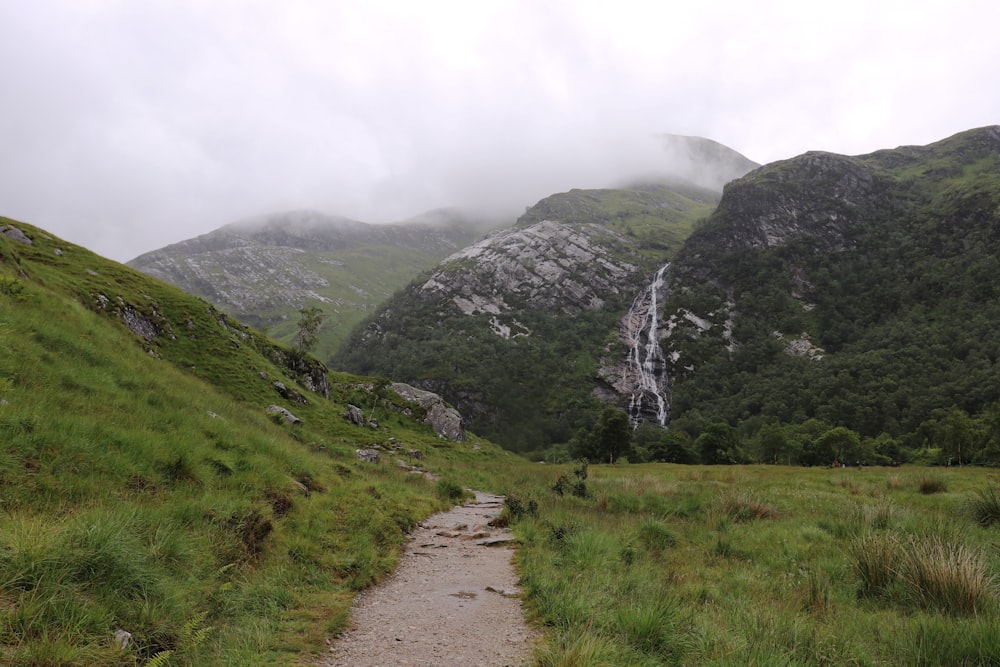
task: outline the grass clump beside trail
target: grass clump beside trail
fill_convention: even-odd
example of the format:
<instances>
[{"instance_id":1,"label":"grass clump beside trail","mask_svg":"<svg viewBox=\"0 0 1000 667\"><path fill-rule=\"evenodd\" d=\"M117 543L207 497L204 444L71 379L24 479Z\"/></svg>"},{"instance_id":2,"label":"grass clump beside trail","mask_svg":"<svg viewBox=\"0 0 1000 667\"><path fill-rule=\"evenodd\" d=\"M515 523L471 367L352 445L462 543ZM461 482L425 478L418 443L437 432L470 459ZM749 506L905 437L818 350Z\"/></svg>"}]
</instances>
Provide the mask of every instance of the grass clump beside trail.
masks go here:
<instances>
[{"instance_id":1,"label":"grass clump beside trail","mask_svg":"<svg viewBox=\"0 0 1000 667\"><path fill-rule=\"evenodd\" d=\"M536 656L539 665L618 665L963 665L1000 663L1000 599L997 585L996 532L979 506L995 494L995 472L979 468L953 468L936 474L943 491L923 493L924 470L902 468L839 470L765 466L591 465L583 495L558 494L552 484L574 467L525 464L505 472L505 483L523 508L532 502L534 512L511 513L513 529L521 544L517 556L528 612L547 632Z\"/></svg>"},{"instance_id":2,"label":"grass clump beside trail","mask_svg":"<svg viewBox=\"0 0 1000 667\"><path fill-rule=\"evenodd\" d=\"M487 442L450 443L390 402L381 382L332 373L222 316L204 302L17 222L34 243L30 247L0 235L0 554L0 665L73 665L297 665L307 654L326 651L326 639L346 626L353 593L383 578L394 567L407 530L433 511L447 507L465 492L454 481L440 485L399 465L396 455L430 470L441 466L509 458ZM355 426L343 416L350 401L377 415L378 425ZM283 406L302 421L294 425L267 413L269 405ZM377 448L380 462L357 461L358 448Z\"/></svg>"}]
</instances>

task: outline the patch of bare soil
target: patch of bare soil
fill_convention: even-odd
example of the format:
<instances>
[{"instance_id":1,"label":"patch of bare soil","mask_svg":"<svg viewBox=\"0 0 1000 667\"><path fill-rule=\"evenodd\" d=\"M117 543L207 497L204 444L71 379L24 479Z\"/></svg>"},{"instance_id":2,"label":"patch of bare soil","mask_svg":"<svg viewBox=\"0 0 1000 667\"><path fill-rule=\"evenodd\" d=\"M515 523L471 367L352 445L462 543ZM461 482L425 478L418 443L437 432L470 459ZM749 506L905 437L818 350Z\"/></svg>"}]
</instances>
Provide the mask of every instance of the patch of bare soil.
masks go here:
<instances>
[{"instance_id":1,"label":"patch of bare soil","mask_svg":"<svg viewBox=\"0 0 1000 667\"><path fill-rule=\"evenodd\" d=\"M317 664L323 667L455 666L514 667L528 666L537 633L527 626L518 593L517 578L511 561L510 532L493 528L487 523L502 510L503 497L476 492L476 501L430 517L412 533L397 570L388 581L357 596L352 613L352 628L334 640L330 658Z\"/></svg>"}]
</instances>

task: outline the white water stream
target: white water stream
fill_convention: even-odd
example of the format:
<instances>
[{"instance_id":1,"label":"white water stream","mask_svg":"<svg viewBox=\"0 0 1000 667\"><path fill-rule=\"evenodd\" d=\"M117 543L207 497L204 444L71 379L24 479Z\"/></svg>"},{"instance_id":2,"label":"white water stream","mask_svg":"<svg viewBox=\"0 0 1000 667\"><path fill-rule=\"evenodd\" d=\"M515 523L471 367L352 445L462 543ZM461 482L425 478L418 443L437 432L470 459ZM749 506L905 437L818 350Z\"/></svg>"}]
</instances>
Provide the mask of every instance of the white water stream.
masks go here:
<instances>
[{"instance_id":1,"label":"white water stream","mask_svg":"<svg viewBox=\"0 0 1000 667\"><path fill-rule=\"evenodd\" d=\"M660 344L659 323L661 299L665 297L665 274L669 267L669 263L658 270L651 284L636 297L626 317L626 338L628 346L627 367L630 383L633 387L629 408L629 415L633 424L637 425L644 420L644 414L655 414L658 425L666 427L669 413L668 380L666 373L666 360Z\"/></svg>"}]
</instances>

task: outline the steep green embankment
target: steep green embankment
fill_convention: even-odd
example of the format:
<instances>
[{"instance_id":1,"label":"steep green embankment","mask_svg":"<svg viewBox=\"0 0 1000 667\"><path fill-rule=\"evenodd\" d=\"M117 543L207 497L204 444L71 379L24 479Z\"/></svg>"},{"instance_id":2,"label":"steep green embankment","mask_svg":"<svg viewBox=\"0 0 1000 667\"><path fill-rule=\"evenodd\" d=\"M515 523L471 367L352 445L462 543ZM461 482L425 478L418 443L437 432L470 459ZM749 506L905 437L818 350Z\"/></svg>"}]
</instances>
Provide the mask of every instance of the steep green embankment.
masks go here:
<instances>
[{"instance_id":1,"label":"steep green embankment","mask_svg":"<svg viewBox=\"0 0 1000 667\"><path fill-rule=\"evenodd\" d=\"M221 665L288 664L298 661L300 651L323 650L325 637L345 624L352 593L390 572L407 528L444 502L454 485L438 486L397 466L397 457L438 470L450 460L494 460L505 455L487 442L449 443L398 410L419 407L390 401L378 383L338 373L328 378L322 366L258 336L199 299L18 222L0 218L0 280L0 562L0 665L140 665L171 652L171 665ZM347 402L357 403L381 422L378 428L351 425L343 416ZM354 449L382 445L382 464L360 463ZM283 406L303 421L295 426L266 412L268 405ZM119 648L114 638L118 629L132 634L127 649ZM15 229L29 237L31 246L14 239Z\"/></svg>"}]
</instances>

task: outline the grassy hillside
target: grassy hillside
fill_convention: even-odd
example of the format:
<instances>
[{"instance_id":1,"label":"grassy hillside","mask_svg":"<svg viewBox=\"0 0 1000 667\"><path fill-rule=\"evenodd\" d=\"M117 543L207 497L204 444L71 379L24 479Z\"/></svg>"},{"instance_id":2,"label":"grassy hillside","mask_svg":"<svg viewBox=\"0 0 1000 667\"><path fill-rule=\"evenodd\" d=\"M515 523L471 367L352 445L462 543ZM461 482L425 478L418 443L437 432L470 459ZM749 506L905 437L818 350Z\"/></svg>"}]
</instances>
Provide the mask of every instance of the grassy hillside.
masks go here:
<instances>
[{"instance_id":1,"label":"grassy hillside","mask_svg":"<svg viewBox=\"0 0 1000 667\"><path fill-rule=\"evenodd\" d=\"M477 439L462 445L443 442L426 427L393 408L372 380L332 373L328 399L305 387L327 377L324 368L260 337L196 298L18 222L0 219L0 229L12 224L34 241L29 246L0 234L0 508L0 665L228 665L293 664L304 652L324 650L324 639L345 624L352 593L389 573L407 528L451 499L455 485L446 478L437 484L396 464L399 458L436 470L466 459L481 463L505 456L495 447ZM342 415L349 401L378 417L379 428L352 426ZM356 447L385 446L378 464L357 462ZM295 426L266 413L268 405L284 406L303 421ZM118 629L132 634L124 650L113 639ZM281 382L292 399L282 398L273 383Z\"/></svg>"}]
</instances>

